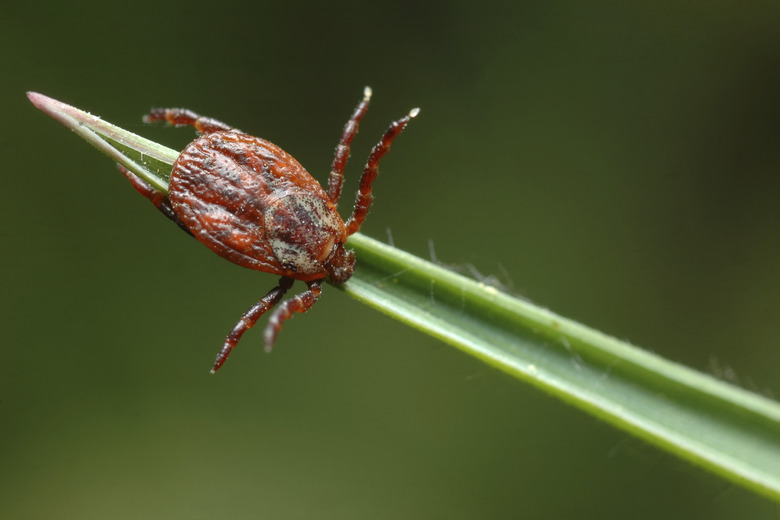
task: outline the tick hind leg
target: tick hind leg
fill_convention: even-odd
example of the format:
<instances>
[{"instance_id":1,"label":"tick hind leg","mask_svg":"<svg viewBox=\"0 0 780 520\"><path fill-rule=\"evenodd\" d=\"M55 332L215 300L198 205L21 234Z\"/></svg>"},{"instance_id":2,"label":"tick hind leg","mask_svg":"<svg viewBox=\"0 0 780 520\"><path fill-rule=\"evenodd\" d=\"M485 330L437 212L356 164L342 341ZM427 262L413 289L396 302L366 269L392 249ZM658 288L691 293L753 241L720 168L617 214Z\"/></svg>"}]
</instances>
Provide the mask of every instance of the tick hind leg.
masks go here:
<instances>
[{"instance_id":1,"label":"tick hind leg","mask_svg":"<svg viewBox=\"0 0 780 520\"><path fill-rule=\"evenodd\" d=\"M182 229L189 234L192 235L190 231L175 213L167 196L161 192L155 189L148 183L120 164L117 164L119 170L130 182L137 191L152 202L155 207L168 218L173 221Z\"/></svg>"},{"instance_id":2,"label":"tick hind leg","mask_svg":"<svg viewBox=\"0 0 780 520\"><path fill-rule=\"evenodd\" d=\"M203 134L219 131L239 131L226 124L214 119L201 116L190 110L181 108L153 108L148 115L144 116L143 121L149 123L159 121L165 121L174 126L192 126L198 131Z\"/></svg>"},{"instance_id":3,"label":"tick hind leg","mask_svg":"<svg viewBox=\"0 0 780 520\"><path fill-rule=\"evenodd\" d=\"M393 141L404 129L409 124L410 120L418 115L419 109L415 108L406 116L392 123L379 142L372 150L360 180L359 190L357 194L352 216L346 223L347 232L348 236L358 231L367 215L373 200L372 185L379 172L379 164L382 157L388 152Z\"/></svg>"},{"instance_id":4,"label":"tick hind leg","mask_svg":"<svg viewBox=\"0 0 780 520\"><path fill-rule=\"evenodd\" d=\"M310 309L317 301L321 293L322 284L324 279L307 282L309 289L282 303L270 317L264 333L266 351L270 352L273 347L277 335L280 331L284 322L288 319L292 317L295 312L303 313Z\"/></svg>"},{"instance_id":5,"label":"tick hind leg","mask_svg":"<svg viewBox=\"0 0 780 520\"><path fill-rule=\"evenodd\" d=\"M364 87L364 96L345 126L339 143L336 148L335 152L328 184L328 197L334 205L338 205L344 179L343 172L347 161L350 155L350 146L358 130L359 123L367 111L372 92L371 87Z\"/></svg>"},{"instance_id":6,"label":"tick hind leg","mask_svg":"<svg viewBox=\"0 0 780 520\"><path fill-rule=\"evenodd\" d=\"M213 374L224 364L233 348L236 346L245 332L252 328L261 316L279 302L295 281L291 278L283 277L279 280L279 285L273 289L264 297L247 311L241 318L228 335L222 348L218 354L211 372Z\"/></svg>"}]
</instances>

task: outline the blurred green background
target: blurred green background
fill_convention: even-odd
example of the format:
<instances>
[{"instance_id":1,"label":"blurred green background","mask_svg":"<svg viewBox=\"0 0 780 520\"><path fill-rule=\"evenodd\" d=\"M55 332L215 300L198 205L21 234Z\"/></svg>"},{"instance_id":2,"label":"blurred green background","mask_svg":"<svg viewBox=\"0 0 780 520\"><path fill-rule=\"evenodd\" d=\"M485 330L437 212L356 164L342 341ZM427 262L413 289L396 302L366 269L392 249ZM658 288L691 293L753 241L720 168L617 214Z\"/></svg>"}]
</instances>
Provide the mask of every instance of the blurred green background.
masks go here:
<instances>
[{"instance_id":1,"label":"blurred green background","mask_svg":"<svg viewBox=\"0 0 780 520\"><path fill-rule=\"evenodd\" d=\"M313 311L288 323L273 355L264 355L259 330L251 331L216 378L207 373L225 334L244 310L274 284L276 277L233 266L182 233L132 190L110 161L28 104L23 92L37 90L177 149L191 140L194 132L146 126L139 119L151 106L185 106L280 144L324 183L341 128L367 84L375 95L347 168L349 200L369 150L392 119L419 105L423 112L397 141L376 184L376 203L362 231L411 252L435 259L463 272L496 277L509 291L671 359L769 396L779 394L780 208L780 5L776 2L452 2L140 2L130 4L5 2L0 16L2 140L2 341L4 361L0 387L0 519L389 518L777 518L777 506L667 455L352 300L329 286Z\"/></svg>"}]
</instances>

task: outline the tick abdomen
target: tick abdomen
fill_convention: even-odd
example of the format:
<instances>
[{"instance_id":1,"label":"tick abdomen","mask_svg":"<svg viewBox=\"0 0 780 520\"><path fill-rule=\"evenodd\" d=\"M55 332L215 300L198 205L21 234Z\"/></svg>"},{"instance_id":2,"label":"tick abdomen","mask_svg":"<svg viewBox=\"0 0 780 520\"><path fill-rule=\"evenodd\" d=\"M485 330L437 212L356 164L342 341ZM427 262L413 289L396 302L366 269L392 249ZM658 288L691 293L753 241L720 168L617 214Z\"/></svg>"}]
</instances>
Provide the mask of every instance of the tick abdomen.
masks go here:
<instances>
[{"instance_id":1,"label":"tick abdomen","mask_svg":"<svg viewBox=\"0 0 780 520\"><path fill-rule=\"evenodd\" d=\"M320 278L326 275L323 264L331 252L336 239L346 240L343 222L323 190L294 158L272 143L259 138L233 132L215 132L201 137L186 147L175 164L171 176L169 195L173 209L197 239L222 256L242 266L275 274L290 275L303 280Z\"/></svg>"}]
</instances>

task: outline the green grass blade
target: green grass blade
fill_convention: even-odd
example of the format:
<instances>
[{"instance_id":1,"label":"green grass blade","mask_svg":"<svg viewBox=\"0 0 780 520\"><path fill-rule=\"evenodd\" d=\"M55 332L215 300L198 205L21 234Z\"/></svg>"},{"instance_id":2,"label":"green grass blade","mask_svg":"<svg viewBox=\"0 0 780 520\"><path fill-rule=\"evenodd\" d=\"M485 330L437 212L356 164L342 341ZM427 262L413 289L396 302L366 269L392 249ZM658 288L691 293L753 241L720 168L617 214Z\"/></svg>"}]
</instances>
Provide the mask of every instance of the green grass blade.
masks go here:
<instances>
[{"instance_id":1,"label":"green grass blade","mask_svg":"<svg viewBox=\"0 0 780 520\"><path fill-rule=\"evenodd\" d=\"M353 278L342 287L345 292L395 318L444 341L516 377L526 381L610 423L744 487L780 501L780 404L661 358L523 300L356 233L348 242L356 251L359 265ZM32 92L28 96L34 104L162 191L167 191L167 176L178 153L107 123L94 116Z\"/></svg>"},{"instance_id":2,"label":"green grass blade","mask_svg":"<svg viewBox=\"0 0 780 520\"><path fill-rule=\"evenodd\" d=\"M780 498L780 406L775 402L663 359L525 301L504 294L492 287L467 278L364 236L354 235L350 241L358 259L356 274L344 288L346 292L381 311L459 348L516 377L527 381L631 433L727 478L776 499Z\"/></svg>"},{"instance_id":3,"label":"green grass blade","mask_svg":"<svg viewBox=\"0 0 780 520\"><path fill-rule=\"evenodd\" d=\"M35 106L61 123L114 160L134 172L156 189L167 193L169 175L173 164L180 153L120 128L86 112L38 93L28 91L27 96Z\"/></svg>"}]
</instances>

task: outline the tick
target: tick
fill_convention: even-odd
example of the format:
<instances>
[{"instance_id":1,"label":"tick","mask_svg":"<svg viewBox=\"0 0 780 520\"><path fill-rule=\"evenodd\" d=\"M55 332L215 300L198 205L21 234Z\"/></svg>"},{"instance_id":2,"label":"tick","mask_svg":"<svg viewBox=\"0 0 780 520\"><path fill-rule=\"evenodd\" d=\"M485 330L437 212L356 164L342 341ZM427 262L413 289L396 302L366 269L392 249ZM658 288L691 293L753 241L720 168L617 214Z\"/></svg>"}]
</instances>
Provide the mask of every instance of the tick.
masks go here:
<instances>
[{"instance_id":1,"label":"tick","mask_svg":"<svg viewBox=\"0 0 780 520\"><path fill-rule=\"evenodd\" d=\"M201 134L180 153L171 171L168 196L158 191L124 167L118 166L139 193L147 198L166 216L217 254L241 266L282 276L277 286L246 311L227 336L211 371L215 373L224 363L245 332L255 325L260 317L281 301L296 279L308 284L305 291L281 303L270 317L264 335L266 350L271 349L284 322L296 313L306 312L319 300L324 280L340 286L354 274L355 253L345 248L346 239L360 229L372 204L372 185L379 172L379 163L395 139L419 112L416 107L406 116L393 122L370 154L362 175L351 217L345 223L337 211L343 180L343 171L350 153L350 145L367 110L372 91L366 86L363 97L345 126L333 159L327 191L290 155L277 146L263 139L252 136L214 119L202 117L185 108L154 109L144 117L145 122L165 121L175 126L192 126Z\"/></svg>"}]
</instances>

